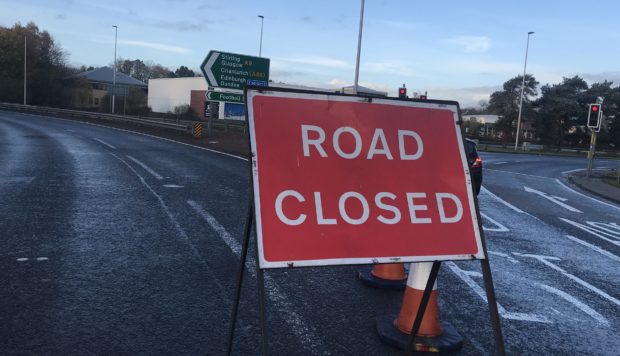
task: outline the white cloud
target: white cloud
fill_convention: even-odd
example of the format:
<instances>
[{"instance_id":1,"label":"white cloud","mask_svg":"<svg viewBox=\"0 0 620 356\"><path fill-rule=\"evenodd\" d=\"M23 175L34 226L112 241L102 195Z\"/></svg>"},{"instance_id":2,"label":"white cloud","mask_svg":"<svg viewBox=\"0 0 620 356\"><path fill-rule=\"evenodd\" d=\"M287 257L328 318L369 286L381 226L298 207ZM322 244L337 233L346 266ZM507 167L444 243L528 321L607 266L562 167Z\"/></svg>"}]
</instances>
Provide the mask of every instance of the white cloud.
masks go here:
<instances>
[{"instance_id":1,"label":"white cloud","mask_svg":"<svg viewBox=\"0 0 620 356\"><path fill-rule=\"evenodd\" d=\"M491 47L491 38L484 36L459 36L444 40L448 43L456 45L462 48L465 53L469 53L482 52L488 51Z\"/></svg>"},{"instance_id":2,"label":"white cloud","mask_svg":"<svg viewBox=\"0 0 620 356\"><path fill-rule=\"evenodd\" d=\"M274 60L279 61L287 62L317 66L333 68L349 68L350 64L343 60L327 57L307 56L309 57L291 58L274 58Z\"/></svg>"},{"instance_id":3,"label":"white cloud","mask_svg":"<svg viewBox=\"0 0 620 356\"><path fill-rule=\"evenodd\" d=\"M143 47L162 51L178 53L188 53L192 52L191 50L183 47L175 46L164 44L159 43L142 41L126 40L119 40L117 43L132 46Z\"/></svg>"}]
</instances>

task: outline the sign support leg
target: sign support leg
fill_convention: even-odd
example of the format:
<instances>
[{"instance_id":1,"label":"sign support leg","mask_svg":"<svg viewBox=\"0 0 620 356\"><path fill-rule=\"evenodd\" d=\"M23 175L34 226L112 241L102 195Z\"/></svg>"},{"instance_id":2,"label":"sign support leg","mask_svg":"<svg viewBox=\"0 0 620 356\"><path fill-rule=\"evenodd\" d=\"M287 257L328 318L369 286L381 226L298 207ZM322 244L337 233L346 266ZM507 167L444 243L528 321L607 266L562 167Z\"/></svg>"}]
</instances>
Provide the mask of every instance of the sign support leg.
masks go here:
<instances>
[{"instance_id":1,"label":"sign support leg","mask_svg":"<svg viewBox=\"0 0 620 356\"><path fill-rule=\"evenodd\" d=\"M434 261L433 264L420 304L416 317L414 321L409 341L405 350L405 355L409 355L414 352L415 344L415 340L419 331L425 311L427 307L433 287L437 277L441 263L440 261Z\"/></svg>"},{"instance_id":2,"label":"sign support leg","mask_svg":"<svg viewBox=\"0 0 620 356\"><path fill-rule=\"evenodd\" d=\"M240 301L244 270L245 270L245 263L247 258L247 254L252 226L254 209L253 204L253 199L250 199L247 217L245 227L245 232L239 265L235 294L235 298L232 309L230 327L228 336L227 355L231 355L233 343L236 324L239 303Z\"/></svg>"},{"instance_id":3,"label":"sign support leg","mask_svg":"<svg viewBox=\"0 0 620 356\"><path fill-rule=\"evenodd\" d=\"M505 349L499 314L492 278L490 264L488 257L480 261L481 263L486 294L489 307L490 316L490 320L493 328L497 351L497 355L505 355Z\"/></svg>"},{"instance_id":4,"label":"sign support leg","mask_svg":"<svg viewBox=\"0 0 620 356\"><path fill-rule=\"evenodd\" d=\"M260 268L258 254L258 248L256 254L257 284L257 290L259 305L259 318L261 333L261 355L266 356L268 355L268 339L266 323L266 306L265 299L264 276L264 270Z\"/></svg>"}]
</instances>

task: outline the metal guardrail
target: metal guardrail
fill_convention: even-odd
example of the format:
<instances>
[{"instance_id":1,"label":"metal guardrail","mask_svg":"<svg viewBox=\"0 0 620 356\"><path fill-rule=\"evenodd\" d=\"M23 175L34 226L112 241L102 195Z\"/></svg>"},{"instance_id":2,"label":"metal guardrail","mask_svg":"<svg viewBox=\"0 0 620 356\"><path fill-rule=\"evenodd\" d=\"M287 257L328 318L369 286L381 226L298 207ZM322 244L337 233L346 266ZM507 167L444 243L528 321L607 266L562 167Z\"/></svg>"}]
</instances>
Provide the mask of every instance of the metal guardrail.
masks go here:
<instances>
[{"instance_id":1,"label":"metal guardrail","mask_svg":"<svg viewBox=\"0 0 620 356\"><path fill-rule=\"evenodd\" d=\"M191 121L186 121L174 120L177 122L172 122L168 119L145 118L141 117L117 115L111 114L54 108L37 106L6 103L0 103L0 110L34 113L45 115L58 116L104 120L116 122L130 123L134 124L167 129L182 132L193 135L193 129L195 122Z\"/></svg>"}]
</instances>

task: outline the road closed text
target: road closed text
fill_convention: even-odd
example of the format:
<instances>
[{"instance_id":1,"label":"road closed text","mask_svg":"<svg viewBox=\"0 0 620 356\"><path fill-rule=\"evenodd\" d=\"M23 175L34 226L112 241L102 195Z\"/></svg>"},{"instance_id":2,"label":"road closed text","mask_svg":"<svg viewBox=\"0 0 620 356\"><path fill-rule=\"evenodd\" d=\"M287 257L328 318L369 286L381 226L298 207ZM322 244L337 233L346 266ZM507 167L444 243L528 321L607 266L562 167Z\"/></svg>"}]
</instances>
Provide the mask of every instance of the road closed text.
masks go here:
<instances>
[{"instance_id":1,"label":"road closed text","mask_svg":"<svg viewBox=\"0 0 620 356\"><path fill-rule=\"evenodd\" d=\"M335 225L342 223L353 225L362 225L370 219L372 211L376 209L376 213L372 214L381 223L388 225L399 224L402 220L414 224L430 224L434 222L430 216L427 199L435 199L440 224L458 223L463 216L463 205L456 195L449 193L434 193L431 198L422 192L407 192L404 197L398 197L394 194L389 192L379 192L371 198L367 198L359 192L350 191L342 194L338 199L337 216L326 216L324 212L323 199L320 192L313 192L311 199L307 199L300 192L293 190L285 190L278 195L275 201L275 209L277 217L282 223L292 226L300 225L306 222L309 214L315 214L317 225ZM305 211L294 215L284 209L285 201L287 205L296 204L300 205L293 210ZM406 199L407 211L402 211L393 203L398 199Z\"/></svg>"}]
</instances>

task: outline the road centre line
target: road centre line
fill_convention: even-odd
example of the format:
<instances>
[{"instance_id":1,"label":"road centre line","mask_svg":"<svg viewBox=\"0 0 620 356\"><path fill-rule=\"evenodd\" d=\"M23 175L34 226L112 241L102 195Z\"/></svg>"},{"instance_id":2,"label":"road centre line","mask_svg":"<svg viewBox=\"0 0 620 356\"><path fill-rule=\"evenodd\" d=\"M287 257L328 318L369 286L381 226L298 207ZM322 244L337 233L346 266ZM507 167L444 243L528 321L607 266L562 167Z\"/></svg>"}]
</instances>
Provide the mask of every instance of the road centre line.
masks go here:
<instances>
[{"instance_id":1,"label":"road centre line","mask_svg":"<svg viewBox=\"0 0 620 356\"><path fill-rule=\"evenodd\" d=\"M550 180L554 178L541 176L527 174L509 171L493 169L489 168L483 168L486 170L512 174L519 175L536 178Z\"/></svg>"},{"instance_id":2,"label":"road centre line","mask_svg":"<svg viewBox=\"0 0 620 356\"><path fill-rule=\"evenodd\" d=\"M220 290L224 291L223 287L217 279L209 266L198 251L178 222L174 217L169 208L161 196L157 194L153 188L147 183L143 176L138 173L132 166L120 157L115 154L110 152L111 155L120 161L125 165L137 176L140 181L158 201L160 206L172 224L173 228L180 237L185 240L193 253L196 257L198 262L200 262L211 275L211 280L213 280Z\"/></svg>"},{"instance_id":3,"label":"road centre line","mask_svg":"<svg viewBox=\"0 0 620 356\"><path fill-rule=\"evenodd\" d=\"M486 295L484 291L467 273L467 271L460 269L454 262L450 261L445 263L452 271L455 274L469 286L484 302L488 304ZM525 321L544 323L552 323L549 319L544 316L535 314L518 313L508 312L504 307L497 303L499 313L503 318L507 319Z\"/></svg>"},{"instance_id":4,"label":"road centre line","mask_svg":"<svg viewBox=\"0 0 620 356\"><path fill-rule=\"evenodd\" d=\"M495 220L491 218L487 215L481 212L480 211L481 216L485 219L494 224L498 227L496 228L488 228L483 226L483 230L487 231L500 232L506 232L510 231L509 229L500 223Z\"/></svg>"},{"instance_id":5,"label":"road centre line","mask_svg":"<svg viewBox=\"0 0 620 356\"><path fill-rule=\"evenodd\" d=\"M323 347L320 338L309 324L303 320L301 316L296 312L294 306L288 301L292 300L283 292L273 278L266 273L265 276L266 291L269 297L285 317L284 319L288 324L302 344L310 350L315 350L318 346ZM209 213L197 202L189 199L187 202L199 216L203 218L219 236L239 260L241 256L242 248L240 243L229 233L225 227L220 224L218 220ZM245 263L246 269L253 278L256 278L256 265L255 258L248 254Z\"/></svg>"},{"instance_id":6,"label":"road centre line","mask_svg":"<svg viewBox=\"0 0 620 356\"><path fill-rule=\"evenodd\" d=\"M532 258L559 272L566 277L581 285L592 292L597 294L607 300L620 307L620 300L616 299L600 289L583 280L578 277L571 274L565 271L565 270L549 261L550 260L549 256L544 256L528 254L519 254L519 256Z\"/></svg>"},{"instance_id":7,"label":"road centre line","mask_svg":"<svg viewBox=\"0 0 620 356\"><path fill-rule=\"evenodd\" d=\"M102 140L97 138L93 138L93 140L97 141L106 146L109 148L114 149L116 149L116 147L110 144L105 142Z\"/></svg>"},{"instance_id":8,"label":"road centre line","mask_svg":"<svg viewBox=\"0 0 620 356\"><path fill-rule=\"evenodd\" d=\"M589 243L570 235L563 235L567 238L577 243L587 247L603 255L612 259L617 262L620 262L620 257L614 254L595 245Z\"/></svg>"},{"instance_id":9,"label":"road centre line","mask_svg":"<svg viewBox=\"0 0 620 356\"><path fill-rule=\"evenodd\" d=\"M569 302L589 316L595 319L601 324L609 327L609 321L602 315L595 310L571 295L563 291L541 283L536 283L537 286L546 291L556 295Z\"/></svg>"},{"instance_id":10,"label":"road centre line","mask_svg":"<svg viewBox=\"0 0 620 356\"><path fill-rule=\"evenodd\" d=\"M164 178L156 172L145 164L141 162L135 158L129 155L126 155L126 157L134 162L140 166L149 173L156 178L156 179L161 180Z\"/></svg>"},{"instance_id":11,"label":"road centre line","mask_svg":"<svg viewBox=\"0 0 620 356\"><path fill-rule=\"evenodd\" d=\"M555 181L567 190L571 192L576 194L594 201L620 211L620 207L614 205L597 199L581 193L573 189L562 183L559 179L555 179Z\"/></svg>"}]
</instances>

